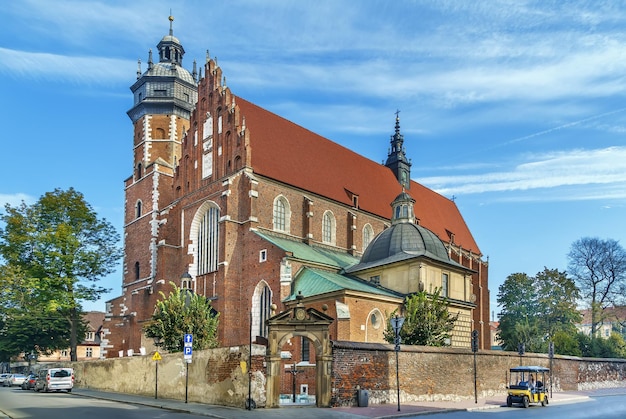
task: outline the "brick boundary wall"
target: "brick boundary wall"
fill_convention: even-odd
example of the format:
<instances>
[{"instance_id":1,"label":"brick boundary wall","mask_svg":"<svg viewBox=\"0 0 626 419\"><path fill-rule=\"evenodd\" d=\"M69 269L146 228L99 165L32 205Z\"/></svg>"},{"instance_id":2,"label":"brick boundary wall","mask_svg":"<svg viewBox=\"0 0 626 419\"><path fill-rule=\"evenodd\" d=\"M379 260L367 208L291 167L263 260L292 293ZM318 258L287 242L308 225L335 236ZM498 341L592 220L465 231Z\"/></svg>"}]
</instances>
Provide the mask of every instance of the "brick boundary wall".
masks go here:
<instances>
[{"instance_id":1,"label":"brick boundary wall","mask_svg":"<svg viewBox=\"0 0 626 419\"><path fill-rule=\"evenodd\" d=\"M401 350L398 354L398 365L401 402L474 399L474 354L468 349L401 345ZM382 344L333 341L332 406L356 406L358 389L367 390L370 404L397 404L396 355L393 345ZM626 359L594 359L563 356L555 356L552 363L553 391L582 390L598 388L626 386ZM509 368L520 365L551 366L547 354L526 353L522 358L515 352L481 350L476 355L477 394L479 398L501 394L505 395L509 380L508 373Z\"/></svg>"},{"instance_id":2,"label":"brick boundary wall","mask_svg":"<svg viewBox=\"0 0 626 419\"><path fill-rule=\"evenodd\" d=\"M251 395L258 407L265 406L265 346L252 345L252 363L251 374L247 371L249 359L249 346L228 347L199 351L194 351L191 363L187 365L182 353L168 354L161 354L162 360L152 361L152 355L115 358L95 361L68 363L75 371L75 386L104 391L155 397L155 386L158 398L184 400L186 383L188 373L187 398L189 402L212 404L244 408L248 395L248 376L252 377ZM155 383L156 363L158 362L158 383Z\"/></svg>"},{"instance_id":3,"label":"brick boundary wall","mask_svg":"<svg viewBox=\"0 0 626 419\"><path fill-rule=\"evenodd\" d=\"M258 407L265 407L266 400L265 346L252 345L252 373L245 372L249 358L249 346L243 345L194 352L192 362L188 367L188 401L244 408L248 393L248 377L252 377L252 397ZM398 360L401 403L431 400L461 400L474 398L474 355L469 349L414 346L401 345ZM369 404L397 404L396 369L396 355L393 345L339 341L333 341L333 355L331 383L331 406L356 406L358 389L367 390ZM155 362L150 354L146 355L62 364L75 368L76 387L155 397ZM552 362L553 391L584 390L613 387L626 387L626 359L591 359L556 355ZM509 368L520 365L520 356L514 352L482 350L476 354L477 372L477 397L505 395ZM158 398L184 400L187 367L182 354L162 354L158 372ZM527 353L522 358L522 365L550 366L548 355Z\"/></svg>"}]
</instances>

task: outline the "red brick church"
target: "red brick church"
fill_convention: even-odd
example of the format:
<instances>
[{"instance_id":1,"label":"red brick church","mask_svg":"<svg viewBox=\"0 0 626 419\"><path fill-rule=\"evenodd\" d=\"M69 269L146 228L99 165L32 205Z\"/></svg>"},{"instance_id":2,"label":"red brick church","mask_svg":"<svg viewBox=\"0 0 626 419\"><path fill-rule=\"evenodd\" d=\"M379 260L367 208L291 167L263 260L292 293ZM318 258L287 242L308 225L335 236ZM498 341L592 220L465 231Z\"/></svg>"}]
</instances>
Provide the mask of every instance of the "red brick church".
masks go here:
<instances>
[{"instance_id":1,"label":"red brick church","mask_svg":"<svg viewBox=\"0 0 626 419\"><path fill-rule=\"evenodd\" d=\"M264 343L267 332L265 321L273 314L294 306L299 293L307 306L327 309L326 314L333 318L331 340L383 342L382 335L390 313L401 305L406 294L438 288L449 298L451 312L460 314L450 345L469 348L472 329L479 330L482 349L490 346L488 265L455 203L410 179L411 162L406 155L398 116L390 128L391 138L380 142L381 150L389 149L385 165L374 162L248 101L230 91L215 60L208 57L198 71L195 61L191 73L183 67L184 47L173 34L171 17L169 32L157 45L157 57L150 53L146 71L139 65L136 82L131 86L134 99L128 114L135 128L132 145L132 174L125 181L124 254L122 295L107 302L104 342L107 357L127 356L153 350L153 342L142 334L142 326L150 319L160 292L169 293L171 281L211 300L215 310L220 313L219 341L222 346L243 345L251 340Z\"/></svg>"}]
</instances>

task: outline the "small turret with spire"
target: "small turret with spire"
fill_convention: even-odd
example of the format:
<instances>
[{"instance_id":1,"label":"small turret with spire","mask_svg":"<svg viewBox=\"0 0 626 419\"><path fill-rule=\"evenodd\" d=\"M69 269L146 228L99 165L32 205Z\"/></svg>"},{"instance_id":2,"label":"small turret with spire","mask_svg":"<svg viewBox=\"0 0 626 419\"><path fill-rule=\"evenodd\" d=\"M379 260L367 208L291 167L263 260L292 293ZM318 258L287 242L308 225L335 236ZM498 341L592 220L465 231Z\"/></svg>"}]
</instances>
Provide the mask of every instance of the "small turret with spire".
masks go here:
<instances>
[{"instance_id":1,"label":"small turret with spire","mask_svg":"<svg viewBox=\"0 0 626 419\"><path fill-rule=\"evenodd\" d=\"M392 170L399 182L404 188L409 189L410 187L410 174L411 162L407 159L405 150L403 144L404 141L403 136L400 132L399 111L396 111L395 132L393 136L391 136L389 153L386 161L385 166Z\"/></svg>"},{"instance_id":2,"label":"small turret with spire","mask_svg":"<svg viewBox=\"0 0 626 419\"><path fill-rule=\"evenodd\" d=\"M169 17L170 25L169 34L163 37L157 46L159 53L159 61L162 62L170 62L169 63L182 66L182 59L185 52L181 43L173 34L173 25L174 17L170 15Z\"/></svg>"}]
</instances>

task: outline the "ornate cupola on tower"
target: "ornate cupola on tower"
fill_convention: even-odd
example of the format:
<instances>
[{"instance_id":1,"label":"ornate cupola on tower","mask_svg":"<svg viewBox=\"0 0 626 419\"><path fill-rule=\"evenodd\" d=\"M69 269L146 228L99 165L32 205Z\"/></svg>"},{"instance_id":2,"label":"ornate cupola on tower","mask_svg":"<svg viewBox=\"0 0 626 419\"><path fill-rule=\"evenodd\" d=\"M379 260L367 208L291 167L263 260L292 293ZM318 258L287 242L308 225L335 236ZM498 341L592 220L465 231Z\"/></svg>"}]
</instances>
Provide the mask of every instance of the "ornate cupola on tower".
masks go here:
<instances>
[{"instance_id":1,"label":"ornate cupola on tower","mask_svg":"<svg viewBox=\"0 0 626 419\"><path fill-rule=\"evenodd\" d=\"M152 50L149 51L148 69L142 74L141 61L138 62L137 81L130 87L134 97L133 106L127 113L134 125L134 151L135 181L141 180L149 166L159 161L160 168L168 167L169 172L176 166L181 153L180 144L185 131L189 129L189 121L198 97L195 65L192 73L182 67L182 60L185 52L181 43L173 34L173 17L169 16L170 25L169 34L163 37L157 46L159 58L159 63L153 63Z\"/></svg>"},{"instance_id":2,"label":"ornate cupola on tower","mask_svg":"<svg viewBox=\"0 0 626 419\"><path fill-rule=\"evenodd\" d=\"M399 111L396 112L395 132L390 141L390 148L385 166L392 170L399 182L404 188L409 189L410 187L410 173L411 163L409 159L407 159L405 150L403 146L404 141L403 136L400 132Z\"/></svg>"},{"instance_id":3,"label":"ornate cupola on tower","mask_svg":"<svg viewBox=\"0 0 626 419\"><path fill-rule=\"evenodd\" d=\"M137 75L137 80L131 87L134 97L134 106L127 112L133 123L143 116L149 114L169 114L179 116L189 120L191 112L197 101L197 85L195 65L192 73L182 67L182 60L185 52L181 43L173 34L172 23L174 19L170 16L170 27L169 34L163 37L157 46L159 53L159 63L153 63L151 49L149 53L148 66L146 73L141 74L141 64L139 60Z\"/></svg>"}]
</instances>

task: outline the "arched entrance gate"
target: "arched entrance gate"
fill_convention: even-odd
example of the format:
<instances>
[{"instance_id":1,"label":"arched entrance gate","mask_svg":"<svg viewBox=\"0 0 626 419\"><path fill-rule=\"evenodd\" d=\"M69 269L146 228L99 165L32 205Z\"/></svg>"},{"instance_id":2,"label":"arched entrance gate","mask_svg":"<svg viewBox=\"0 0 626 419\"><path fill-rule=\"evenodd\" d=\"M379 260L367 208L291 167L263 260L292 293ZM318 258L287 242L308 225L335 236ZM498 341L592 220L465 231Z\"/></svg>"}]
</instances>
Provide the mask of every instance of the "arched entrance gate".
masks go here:
<instances>
[{"instance_id":1,"label":"arched entrance gate","mask_svg":"<svg viewBox=\"0 0 626 419\"><path fill-rule=\"evenodd\" d=\"M266 357L267 367L266 407L271 408L279 407L280 385L282 372L281 367L281 349L288 339L301 336L309 339L315 347L316 359L316 407L330 407L331 395L331 377L332 355L329 333L329 325L335 320L314 308L305 308L302 302L302 298L299 294L298 304L292 309L280 313L267 320L268 330L268 348Z\"/></svg>"}]
</instances>

